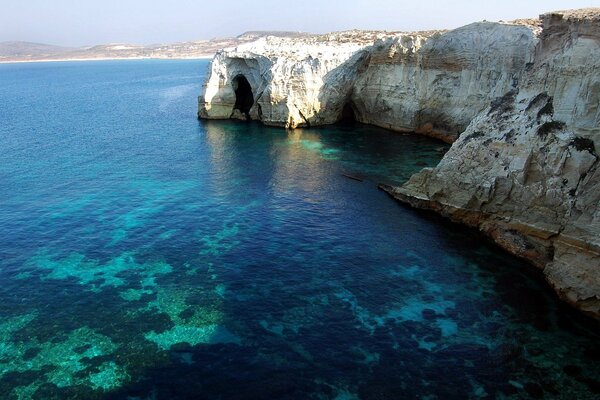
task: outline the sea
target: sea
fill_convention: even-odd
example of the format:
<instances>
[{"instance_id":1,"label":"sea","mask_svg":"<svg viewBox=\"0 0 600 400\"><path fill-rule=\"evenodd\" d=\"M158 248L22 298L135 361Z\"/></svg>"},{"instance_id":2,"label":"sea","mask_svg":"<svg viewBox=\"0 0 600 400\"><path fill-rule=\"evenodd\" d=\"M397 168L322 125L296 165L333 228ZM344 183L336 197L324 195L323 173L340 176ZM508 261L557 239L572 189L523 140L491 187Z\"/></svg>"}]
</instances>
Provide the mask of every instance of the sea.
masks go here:
<instances>
[{"instance_id":1,"label":"sea","mask_svg":"<svg viewBox=\"0 0 600 400\"><path fill-rule=\"evenodd\" d=\"M187 399L523 399L527 398L600 399L600 331L598 325L559 301L536 268L505 253L475 231L399 203L377 188L378 183L401 184L421 169L437 165L449 146L433 139L352 123L291 131L250 122L197 120L197 99L210 66L207 60L137 60L131 61L60 62L0 65L0 399L121 399L128 400Z\"/></svg>"}]
</instances>

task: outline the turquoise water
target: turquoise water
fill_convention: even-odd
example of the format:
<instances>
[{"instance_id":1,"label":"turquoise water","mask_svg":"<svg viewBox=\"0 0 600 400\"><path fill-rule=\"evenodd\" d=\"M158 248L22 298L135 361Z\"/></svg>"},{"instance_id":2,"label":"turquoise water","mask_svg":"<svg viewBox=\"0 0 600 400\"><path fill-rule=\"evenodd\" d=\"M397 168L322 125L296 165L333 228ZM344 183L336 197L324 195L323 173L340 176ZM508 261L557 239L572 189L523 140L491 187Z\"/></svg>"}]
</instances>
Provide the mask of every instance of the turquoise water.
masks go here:
<instances>
[{"instance_id":1,"label":"turquoise water","mask_svg":"<svg viewBox=\"0 0 600 400\"><path fill-rule=\"evenodd\" d=\"M196 100L208 65L205 61L124 61L0 65L0 399L388 399L541 398L590 399L599 397L600 355L598 326L580 318L559 303L538 274L521 261L511 258L471 232L437 217L401 206L375 187L378 182L399 183L423 167L435 165L448 147L427 138L395 134L371 127L352 125L289 132L256 124L196 121ZM363 177L363 182L347 179L342 173Z\"/></svg>"}]
</instances>

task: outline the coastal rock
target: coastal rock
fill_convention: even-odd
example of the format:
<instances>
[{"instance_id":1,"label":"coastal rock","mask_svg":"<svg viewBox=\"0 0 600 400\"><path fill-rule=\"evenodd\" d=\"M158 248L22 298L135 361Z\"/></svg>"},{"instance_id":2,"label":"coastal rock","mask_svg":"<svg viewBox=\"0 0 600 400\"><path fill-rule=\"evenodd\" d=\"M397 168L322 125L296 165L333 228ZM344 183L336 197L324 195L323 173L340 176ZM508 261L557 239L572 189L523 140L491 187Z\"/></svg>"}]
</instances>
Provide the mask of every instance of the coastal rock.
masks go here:
<instances>
[{"instance_id":1,"label":"coastal rock","mask_svg":"<svg viewBox=\"0 0 600 400\"><path fill-rule=\"evenodd\" d=\"M247 118L259 120L268 125L292 128L335 123L339 119L343 107L352 90L352 86L360 69L364 67L369 55L368 49L374 41L388 34L382 33L343 32L338 34L297 38L268 37L236 48L217 52L212 62L210 73L199 101L199 117L211 119L227 119L234 115L237 101L236 88L240 77L248 81L254 101L252 106L246 113Z\"/></svg>"},{"instance_id":2,"label":"coastal rock","mask_svg":"<svg viewBox=\"0 0 600 400\"><path fill-rule=\"evenodd\" d=\"M473 24L444 33L435 34L427 40L419 35L404 35L378 42L373 46L367 70L358 77L352 93L352 103L357 111L359 121L395 130L410 132L415 131L451 142L464 130L472 119L488 105L492 99L502 95L518 84L524 74L526 66L531 60L536 41L538 27L484 22Z\"/></svg>"},{"instance_id":3,"label":"coastal rock","mask_svg":"<svg viewBox=\"0 0 600 400\"><path fill-rule=\"evenodd\" d=\"M587 10L583 16L581 11L552 13L542 16L543 30L523 84L491 102L489 107L473 119L436 168L423 170L400 188L387 188L393 196L416 207L434 210L456 221L477 227L510 252L527 259L543 270L548 281L565 300L598 318L600 314L600 175L598 148L600 144L600 12Z\"/></svg>"},{"instance_id":4,"label":"coastal rock","mask_svg":"<svg viewBox=\"0 0 600 400\"><path fill-rule=\"evenodd\" d=\"M357 121L400 131L418 131L451 142L490 101L517 84L533 54L539 29L536 25L507 24L480 22L447 32L436 31L412 33L395 33L354 31L297 38L269 37L231 49L220 50L212 61L210 73L199 101L199 116L208 119L226 119L235 114L237 79L242 76L249 81L255 103L246 117L270 125L292 128L335 123L344 117L345 109Z\"/></svg>"},{"instance_id":5,"label":"coastal rock","mask_svg":"<svg viewBox=\"0 0 600 400\"><path fill-rule=\"evenodd\" d=\"M399 131L414 131L454 143L437 168L422 170L401 187L385 187L393 196L416 207L434 210L456 221L478 228L508 251L526 259L543 270L548 281L564 300L600 319L600 138L600 8L545 13L538 21L524 20L507 23L480 22L446 32L397 33L351 32L296 38L267 38L218 53L212 63L210 75L198 104L200 118L237 118L258 120L267 124L292 128L333 123L345 117ZM245 78L250 89L243 94L239 88ZM240 106L250 98L250 107Z\"/></svg>"}]
</instances>

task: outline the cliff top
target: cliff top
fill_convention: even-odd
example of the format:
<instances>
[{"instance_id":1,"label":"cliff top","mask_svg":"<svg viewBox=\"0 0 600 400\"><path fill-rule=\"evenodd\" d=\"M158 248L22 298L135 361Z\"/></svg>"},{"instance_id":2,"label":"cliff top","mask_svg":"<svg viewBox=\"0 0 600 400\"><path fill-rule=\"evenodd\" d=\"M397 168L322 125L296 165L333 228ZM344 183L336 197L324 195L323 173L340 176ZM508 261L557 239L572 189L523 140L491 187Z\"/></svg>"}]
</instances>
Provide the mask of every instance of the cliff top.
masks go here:
<instances>
[{"instance_id":1,"label":"cliff top","mask_svg":"<svg viewBox=\"0 0 600 400\"><path fill-rule=\"evenodd\" d=\"M258 54L268 57L283 57L291 59L304 59L308 57L318 57L322 59L355 52L372 45L379 40L398 38L404 36L412 40L425 39L433 35L447 32L445 31L397 32L358 30L351 30L321 34L306 35L297 37L284 37L270 36L261 38L257 40L234 47L223 49L230 55L234 53L245 53Z\"/></svg>"},{"instance_id":2,"label":"cliff top","mask_svg":"<svg viewBox=\"0 0 600 400\"><path fill-rule=\"evenodd\" d=\"M511 21L498 21L501 23L512 25L520 25L525 26L534 27L538 28L542 26L542 22L541 19L531 18L524 18L520 19L516 19Z\"/></svg>"},{"instance_id":3,"label":"cliff top","mask_svg":"<svg viewBox=\"0 0 600 400\"><path fill-rule=\"evenodd\" d=\"M356 30L351 30L322 34L276 35L263 37L255 41L243 44L235 48L228 48L227 52L247 52L258 53L268 56L290 56L331 54L357 50L373 44L378 40L389 38L397 38L401 36L407 36L417 39L421 38L425 39L437 34L448 32L447 30L436 30L409 32L391 31ZM510 21L500 21L496 22L482 21L474 24L498 24L523 26L531 29L535 35L539 35L542 29L543 22L555 18L563 19L570 22L585 20L592 22L600 21L600 8L585 8L579 9L556 11L545 13L536 18L527 18Z\"/></svg>"},{"instance_id":4,"label":"cliff top","mask_svg":"<svg viewBox=\"0 0 600 400\"><path fill-rule=\"evenodd\" d=\"M436 36L441 36L452 31L445 30L436 30L409 32L388 31L351 30L321 34L308 35L297 37L283 37L269 36L234 47L227 48L222 50L230 57L238 56L243 58L258 55L273 59L282 58L301 60L311 57L323 60L353 53L382 42L393 41L402 49L398 54L410 53L421 46L429 39ZM529 19L509 22L491 22L485 21L477 22L458 28L453 31L471 39L476 38L483 32L494 35L522 35L525 28L531 31L537 36L541 30L541 23L538 19L534 24ZM523 28L512 33L506 30L501 30L502 26L514 26ZM390 55L386 53L385 58L388 62L393 60ZM465 43L470 43L469 39Z\"/></svg>"},{"instance_id":5,"label":"cliff top","mask_svg":"<svg viewBox=\"0 0 600 400\"><path fill-rule=\"evenodd\" d=\"M555 11L542 14L540 17L543 18L547 16L562 16L562 18L569 20L585 20L583 19L592 20L600 20L600 8L584 8L580 9L576 9Z\"/></svg>"},{"instance_id":6,"label":"cliff top","mask_svg":"<svg viewBox=\"0 0 600 400\"><path fill-rule=\"evenodd\" d=\"M442 33L446 31L442 30L417 31L413 32L387 31L359 30L349 30L347 31L341 31L322 34L307 34L302 36L292 37L278 37L270 36L266 37L267 42L288 41L293 41L294 43L309 44L331 44L332 42L344 44L345 43L350 44L365 45L372 44L375 40L391 37L395 37L399 35L409 35L427 37L437 33Z\"/></svg>"}]
</instances>

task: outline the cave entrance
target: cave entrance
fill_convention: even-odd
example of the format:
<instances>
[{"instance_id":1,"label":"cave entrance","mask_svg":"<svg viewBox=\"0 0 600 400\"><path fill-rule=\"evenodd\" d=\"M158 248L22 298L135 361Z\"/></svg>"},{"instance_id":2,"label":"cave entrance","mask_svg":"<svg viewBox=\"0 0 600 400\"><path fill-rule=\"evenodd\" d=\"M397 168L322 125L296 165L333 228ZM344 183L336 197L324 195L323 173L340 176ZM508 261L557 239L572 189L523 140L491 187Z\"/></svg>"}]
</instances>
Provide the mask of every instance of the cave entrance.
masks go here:
<instances>
[{"instance_id":1,"label":"cave entrance","mask_svg":"<svg viewBox=\"0 0 600 400\"><path fill-rule=\"evenodd\" d=\"M343 108L339 122L343 124L353 124L356 122L356 118L355 109L352 103L346 103Z\"/></svg>"},{"instance_id":2,"label":"cave entrance","mask_svg":"<svg viewBox=\"0 0 600 400\"><path fill-rule=\"evenodd\" d=\"M248 117L249 117L249 112L252 107L254 103L254 99L251 86L246 77L242 75L237 75L233 80L233 86L236 98L234 109L236 109Z\"/></svg>"}]
</instances>

